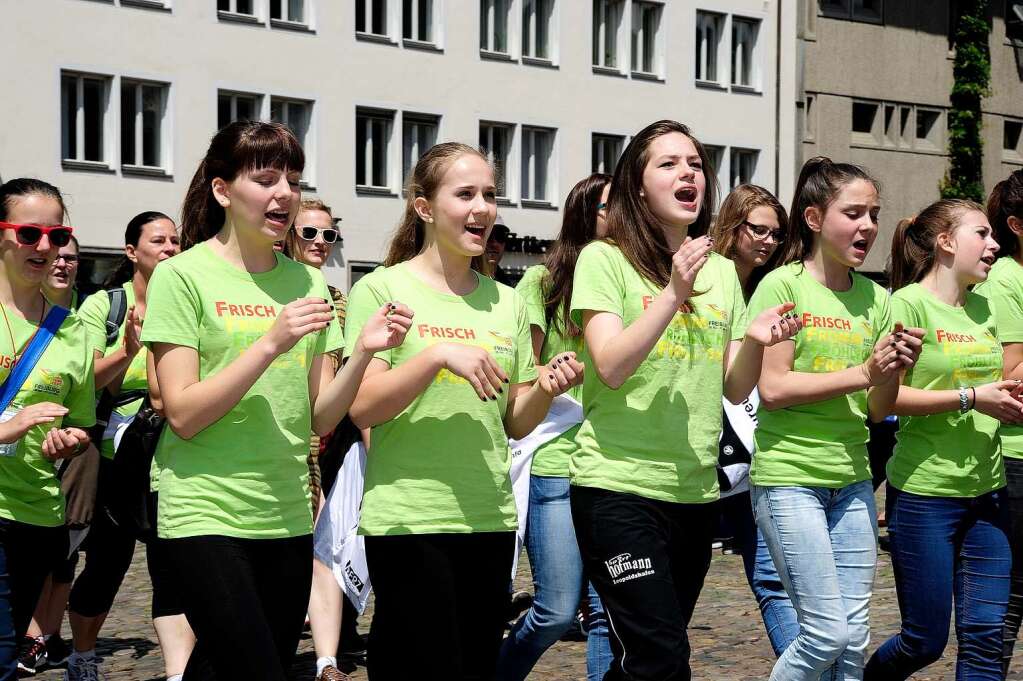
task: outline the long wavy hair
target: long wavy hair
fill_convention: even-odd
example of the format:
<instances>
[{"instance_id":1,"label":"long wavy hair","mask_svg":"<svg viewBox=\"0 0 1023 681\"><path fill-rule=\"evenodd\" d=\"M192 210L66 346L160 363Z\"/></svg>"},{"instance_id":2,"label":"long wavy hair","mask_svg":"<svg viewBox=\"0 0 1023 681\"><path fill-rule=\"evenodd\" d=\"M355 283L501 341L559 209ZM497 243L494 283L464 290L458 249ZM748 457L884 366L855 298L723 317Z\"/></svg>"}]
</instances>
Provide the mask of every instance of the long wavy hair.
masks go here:
<instances>
[{"instance_id":1,"label":"long wavy hair","mask_svg":"<svg viewBox=\"0 0 1023 681\"><path fill-rule=\"evenodd\" d=\"M545 258L544 263L548 271L541 284L547 327L565 336L576 337L582 330L570 318L570 307L575 267L580 251L595 238L599 204L604 188L613 180L610 174L594 173L577 183L570 192L566 200L561 230Z\"/></svg>"},{"instance_id":2,"label":"long wavy hair","mask_svg":"<svg viewBox=\"0 0 1023 681\"><path fill-rule=\"evenodd\" d=\"M493 166L482 149L461 143L445 142L434 146L421 156L410 175L406 188L406 204L401 220L394 233L384 263L388 267L409 260L422 252L426 245L426 225L416 210L414 203L417 198L424 198L428 201L434 200L444 175L453 163L464 155L476 155L487 163L493 171ZM484 255L472 257L471 268L476 271L488 276L492 273Z\"/></svg>"},{"instance_id":3,"label":"long wavy hair","mask_svg":"<svg viewBox=\"0 0 1023 681\"><path fill-rule=\"evenodd\" d=\"M618 163L612 180L607 209L608 239L616 245L633 268L642 276L658 286L666 286L670 280L672 251L669 247L660 222L650 209L642 195L644 169L649 159L649 147L656 138L673 133L681 133L691 140L702 162L706 183L703 201L696 221L689 227L688 234L694 237L706 234L710 226L713 208L716 204L716 177L707 151L686 125L672 120L661 120L646 126L630 141Z\"/></svg>"},{"instance_id":4,"label":"long wavy hair","mask_svg":"<svg viewBox=\"0 0 1023 681\"><path fill-rule=\"evenodd\" d=\"M224 225L226 218L225 209L217 201L213 193L212 182L216 177L229 182L244 172L266 168L302 172L305 164L304 151L293 133L283 124L258 121L239 121L227 125L215 134L206 153L194 175L185 196L181 213L181 250L183 251L216 235Z\"/></svg>"},{"instance_id":5,"label":"long wavy hair","mask_svg":"<svg viewBox=\"0 0 1023 681\"><path fill-rule=\"evenodd\" d=\"M965 212L973 210L984 213L984 207L973 201L958 199L944 199L931 204L914 217L901 220L898 224L892 239L889 273L890 286L894 291L921 280L934 267L937 250L937 238L942 234L950 233L958 227Z\"/></svg>"}]
</instances>

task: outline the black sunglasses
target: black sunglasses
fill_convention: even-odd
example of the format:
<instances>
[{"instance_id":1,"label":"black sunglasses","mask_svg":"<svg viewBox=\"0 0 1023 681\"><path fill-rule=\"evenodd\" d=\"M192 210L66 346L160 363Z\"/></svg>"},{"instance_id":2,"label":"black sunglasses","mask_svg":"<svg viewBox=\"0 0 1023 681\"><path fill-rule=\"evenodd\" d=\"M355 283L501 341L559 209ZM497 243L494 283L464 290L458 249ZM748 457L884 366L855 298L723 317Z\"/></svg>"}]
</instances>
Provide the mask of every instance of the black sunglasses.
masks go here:
<instances>
[{"instance_id":1,"label":"black sunglasses","mask_svg":"<svg viewBox=\"0 0 1023 681\"><path fill-rule=\"evenodd\" d=\"M762 240L771 235L777 245L785 241L785 237L784 232L780 229L772 230L765 226L752 223L744 220L741 224L746 226L755 237Z\"/></svg>"},{"instance_id":2,"label":"black sunglasses","mask_svg":"<svg viewBox=\"0 0 1023 681\"><path fill-rule=\"evenodd\" d=\"M319 228L315 226L308 225L304 226L297 226L296 230L301 239L308 241L314 241L319 233L322 237L324 242L331 244L335 243L339 237L339 231L333 228Z\"/></svg>"}]
</instances>

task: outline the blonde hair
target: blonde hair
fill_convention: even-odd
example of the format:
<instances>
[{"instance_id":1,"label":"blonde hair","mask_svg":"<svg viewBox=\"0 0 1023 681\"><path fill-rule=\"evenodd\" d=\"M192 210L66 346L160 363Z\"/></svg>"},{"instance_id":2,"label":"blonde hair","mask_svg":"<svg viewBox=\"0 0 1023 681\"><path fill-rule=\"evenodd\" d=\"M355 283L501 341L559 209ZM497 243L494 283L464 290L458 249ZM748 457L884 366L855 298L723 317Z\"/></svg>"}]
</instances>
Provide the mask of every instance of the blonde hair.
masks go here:
<instances>
[{"instance_id":1,"label":"blonde hair","mask_svg":"<svg viewBox=\"0 0 1023 681\"><path fill-rule=\"evenodd\" d=\"M293 225L286 234L283 245L283 255L295 259L295 254L301 252L300 241L295 225ZM321 200L317 198L303 199L300 204L299 213L307 211L318 211L323 212L334 221L334 217L331 208Z\"/></svg>"},{"instance_id":2,"label":"blonde hair","mask_svg":"<svg viewBox=\"0 0 1023 681\"><path fill-rule=\"evenodd\" d=\"M481 149L461 143L447 142L435 145L418 160L409 178L406 189L406 204L402 218L392 238L384 264L389 267L408 260L419 254L424 249L426 241L426 225L415 209L414 203L417 198L424 198L429 201L434 198L445 173L456 160L465 155L475 155L486 161L493 171L493 166ZM472 257L471 268L489 277L490 269L483 255Z\"/></svg>"}]
</instances>

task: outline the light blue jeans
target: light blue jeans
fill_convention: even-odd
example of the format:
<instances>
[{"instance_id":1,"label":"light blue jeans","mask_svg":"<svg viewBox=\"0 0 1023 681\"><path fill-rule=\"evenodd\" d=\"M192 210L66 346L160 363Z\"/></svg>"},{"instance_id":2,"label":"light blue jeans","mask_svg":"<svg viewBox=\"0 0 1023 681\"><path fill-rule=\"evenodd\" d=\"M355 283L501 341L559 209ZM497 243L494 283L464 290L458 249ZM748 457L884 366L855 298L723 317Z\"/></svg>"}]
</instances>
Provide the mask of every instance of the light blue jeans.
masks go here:
<instances>
[{"instance_id":1,"label":"light blue jeans","mask_svg":"<svg viewBox=\"0 0 1023 681\"><path fill-rule=\"evenodd\" d=\"M600 681L612 662L606 618L595 591L584 579L582 561L576 539L569 502L569 479L565 477L534 476L530 478L529 503L526 536L526 545L534 581L534 600L532 606L513 627L503 644L499 657L496 678L500 681L523 681L544 652L574 625L584 587L588 587L587 681Z\"/></svg>"},{"instance_id":2,"label":"light blue jeans","mask_svg":"<svg viewBox=\"0 0 1023 681\"><path fill-rule=\"evenodd\" d=\"M846 681L862 679L869 636L869 607L876 565L876 512L871 481L866 480L838 489L819 487L753 487L751 491L755 517L782 581L796 611L800 627L799 633L774 666L769 681Z\"/></svg>"}]
</instances>

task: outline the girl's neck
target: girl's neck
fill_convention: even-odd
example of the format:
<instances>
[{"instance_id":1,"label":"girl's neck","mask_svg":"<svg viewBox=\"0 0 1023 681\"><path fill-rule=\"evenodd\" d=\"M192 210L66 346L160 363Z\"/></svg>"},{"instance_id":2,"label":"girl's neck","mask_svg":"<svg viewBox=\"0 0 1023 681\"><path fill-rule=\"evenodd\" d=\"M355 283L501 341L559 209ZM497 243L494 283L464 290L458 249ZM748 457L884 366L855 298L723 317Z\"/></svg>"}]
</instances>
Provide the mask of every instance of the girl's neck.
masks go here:
<instances>
[{"instance_id":1,"label":"girl's neck","mask_svg":"<svg viewBox=\"0 0 1023 681\"><path fill-rule=\"evenodd\" d=\"M149 278L143 274L140 270L136 269L133 276L131 283L134 295L136 311L140 313L145 310L146 296Z\"/></svg>"},{"instance_id":2,"label":"girl's neck","mask_svg":"<svg viewBox=\"0 0 1023 681\"><path fill-rule=\"evenodd\" d=\"M251 233L256 230L240 229L233 225L229 219L211 241L218 254L231 264L250 273L263 273L271 270L277 265L277 259L271 242Z\"/></svg>"},{"instance_id":3,"label":"girl's neck","mask_svg":"<svg viewBox=\"0 0 1023 681\"><path fill-rule=\"evenodd\" d=\"M820 247L816 247L810 257L803 261L806 269L814 279L829 289L836 291L847 291L853 286L850 274L850 267L827 256Z\"/></svg>"},{"instance_id":4,"label":"girl's neck","mask_svg":"<svg viewBox=\"0 0 1023 681\"><path fill-rule=\"evenodd\" d=\"M740 283L741 288L745 291L747 285L752 274L753 266L742 263L736 259L734 262L736 270Z\"/></svg>"},{"instance_id":5,"label":"girl's neck","mask_svg":"<svg viewBox=\"0 0 1023 681\"><path fill-rule=\"evenodd\" d=\"M68 287L57 291L52 291L46 296L53 304L70 309L74 295L74 287Z\"/></svg>"},{"instance_id":6,"label":"girl's neck","mask_svg":"<svg viewBox=\"0 0 1023 681\"><path fill-rule=\"evenodd\" d=\"M672 253L676 253L685 240L688 233L689 225L674 226L670 225L662 227L662 228L668 247Z\"/></svg>"},{"instance_id":7,"label":"girl's neck","mask_svg":"<svg viewBox=\"0 0 1023 681\"><path fill-rule=\"evenodd\" d=\"M933 295L940 301L951 306L960 307L965 304L966 293L969 286L959 278L951 268L936 264L920 281L921 286Z\"/></svg>"},{"instance_id":8,"label":"girl's neck","mask_svg":"<svg viewBox=\"0 0 1023 681\"><path fill-rule=\"evenodd\" d=\"M471 258L460 254L451 253L441 248L435 242L430 244L419 254L409 261L409 265L428 283L434 288L443 292L458 295L466 295L472 292L478 285L476 274L471 270Z\"/></svg>"},{"instance_id":9,"label":"girl's neck","mask_svg":"<svg viewBox=\"0 0 1023 681\"><path fill-rule=\"evenodd\" d=\"M36 321L41 317L46 305L45 299L41 293L39 284L15 283L0 271L0 303L26 320Z\"/></svg>"}]
</instances>

